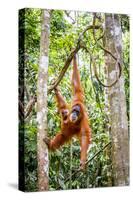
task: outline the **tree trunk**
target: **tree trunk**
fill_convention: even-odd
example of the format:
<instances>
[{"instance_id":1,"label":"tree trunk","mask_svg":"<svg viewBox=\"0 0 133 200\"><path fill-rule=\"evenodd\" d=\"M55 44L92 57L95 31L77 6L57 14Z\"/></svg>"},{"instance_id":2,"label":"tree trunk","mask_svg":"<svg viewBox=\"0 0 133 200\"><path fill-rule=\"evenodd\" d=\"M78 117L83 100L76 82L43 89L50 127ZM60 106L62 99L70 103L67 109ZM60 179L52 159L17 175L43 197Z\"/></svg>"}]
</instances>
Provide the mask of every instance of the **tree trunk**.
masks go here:
<instances>
[{"instance_id":1,"label":"tree trunk","mask_svg":"<svg viewBox=\"0 0 133 200\"><path fill-rule=\"evenodd\" d=\"M128 127L127 117L126 102L124 86L124 79L122 74L118 82L113 86L107 89L106 93L108 94L108 99L110 115L109 117L110 121L111 128L112 150L111 152L112 156L112 165L113 185L118 186L128 185L129 183L129 148ZM122 35L120 23L118 15L106 14L105 17L105 48L112 52L116 57L118 57L119 61L122 66ZM119 73L118 72L118 66L116 66L116 62L110 55L106 53L105 56L105 69L107 77L107 83L110 84L114 81Z\"/></svg>"},{"instance_id":2,"label":"tree trunk","mask_svg":"<svg viewBox=\"0 0 133 200\"><path fill-rule=\"evenodd\" d=\"M41 191L48 190L48 175L49 167L48 150L46 145L43 140L47 135L47 87L48 67L48 55L49 43L50 23L50 15L48 10L42 10L42 20L41 31L40 50L40 59L38 75L38 79L37 96L37 116L38 128L37 141L37 145L38 169L38 190Z\"/></svg>"}]
</instances>

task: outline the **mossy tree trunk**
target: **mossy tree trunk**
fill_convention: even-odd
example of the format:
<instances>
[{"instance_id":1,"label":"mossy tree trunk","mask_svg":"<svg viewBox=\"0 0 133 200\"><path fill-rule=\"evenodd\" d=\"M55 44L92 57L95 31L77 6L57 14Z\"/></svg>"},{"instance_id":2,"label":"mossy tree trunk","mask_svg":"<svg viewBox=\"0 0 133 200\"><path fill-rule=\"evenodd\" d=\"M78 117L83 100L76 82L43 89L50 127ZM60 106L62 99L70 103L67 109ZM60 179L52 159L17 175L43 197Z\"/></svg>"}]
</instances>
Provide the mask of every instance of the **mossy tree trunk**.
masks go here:
<instances>
[{"instance_id":1,"label":"mossy tree trunk","mask_svg":"<svg viewBox=\"0 0 133 200\"><path fill-rule=\"evenodd\" d=\"M112 156L112 167L113 185L118 186L128 185L129 183L129 147L128 126L127 117L126 102L124 86L124 81L123 74L122 74L118 82L113 86L107 89L108 98L109 106L110 118L109 116L111 128L112 150L111 152ZM119 15L107 14L105 16L105 35L104 40L105 44L105 48L111 51L118 59L122 67L122 33L119 19ZM117 75L119 74L118 71L118 66L116 66L116 62L109 54L105 54L105 69L107 77L107 83L110 84L115 80Z\"/></svg>"},{"instance_id":2,"label":"mossy tree trunk","mask_svg":"<svg viewBox=\"0 0 133 200\"><path fill-rule=\"evenodd\" d=\"M50 14L48 10L42 10L42 20L41 31L40 50L40 59L38 75L37 95L37 118L38 126L37 141L37 145L38 169L38 189L39 191L43 191L48 190L48 175L49 167L48 150L46 145L43 140L44 138L47 134L47 87L48 67L48 54L49 44L50 24Z\"/></svg>"}]
</instances>

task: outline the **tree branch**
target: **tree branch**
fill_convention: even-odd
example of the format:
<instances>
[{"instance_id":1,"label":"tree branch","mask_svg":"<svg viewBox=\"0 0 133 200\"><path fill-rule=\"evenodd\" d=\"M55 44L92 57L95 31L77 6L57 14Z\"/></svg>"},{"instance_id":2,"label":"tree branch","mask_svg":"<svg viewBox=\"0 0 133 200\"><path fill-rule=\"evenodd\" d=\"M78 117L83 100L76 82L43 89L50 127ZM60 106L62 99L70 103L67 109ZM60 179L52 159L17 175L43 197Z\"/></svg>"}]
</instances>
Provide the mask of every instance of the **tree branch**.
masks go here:
<instances>
[{"instance_id":1,"label":"tree branch","mask_svg":"<svg viewBox=\"0 0 133 200\"><path fill-rule=\"evenodd\" d=\"M95 27L92 25L88 25L90 26L87 26L79 36L78 42L81 41L82 38L85 33L89 30L93 30L93 28L98 29L103 28L101 26L97 25Z\"/></svg>"},{"instance_id":2,"label":"tree branch","mask_svg":"<svg viewBox=\"0 0 133 200\"><path fill-rule=\"evenodd\" d=\"M29 115L32 110L34 105L37 100L37 98L38 97L35 96L31 97L29 102L28 103L26 107L25 114L24 118L25 116L25 120Z\"/></svg>"},{"instance_id":3,"label":"tree branch","mask_svg":"<svg viewBox=\"0 0 133 200\"><path fill-rule=\"evenodd\" d=\"M34 96L33 97L32 96L26 106L26 108L24 111L24 106L21 100L19 100L19 114L22 119L26 119L28 117L32 110L34 105L37 100L37 98L38 97Z\"/></svg>"},{"instance_id":4,"label":"tree branch","mask_svg":"<svg viewBox=\"0 0 133 200\"><path fill-rule=\"evenodd\" d=\"M96 27L95 23L96 19L96 15L94 13L93 22L93 37L95 41L95 42L104 52L109 54L109 56L110 54L112 58L116 61L115 65L117 66L118 65L119 70L119 74L114 82L109 85L105 85L104 82L103 84L99 78L96 67L95 60L96 59L93 59L94 63L93 61L94 68L94 72L97 79L102 86L107 87L111 87L116 84L119 79L121 75L121 71L122 71L121 65L118 59L118 57L116 57L116 56L112 54L113 53L101 45L97 39L96 40L95 31L95 25Z\"/></svg>"},{"instance_id":5,"label":"tree branch","mask_svg":"<svg viewBox=\"0 0 133 200\"><path fill-rule=\"evenodd\" d=\"M70 54L67 59L65 63L63 69L62 67L62 71L61 71L59 76L56 81L52 84L48 90L48 94L55 88L56 88L58 84L59 84L68 68L72 60L74 55L80 50L81 46L81 41L84 34L89 30L93 29L93 25L88 25L90 26L87 26L79 36L76 47L70 52ZM95 26L95 29L97 29L101 28L101 26Z\"/></svg>"},{"instance_id":6,"label":"tree branch","mask_svg":"<svg viewBox=\"0 0 133 200\"><path fill-rule=\"evenodd\" d=\"M74 50L72 50L66 61L64 66L60 74L57 79L54 83L48 90L48 94L54 89L55 89L62 79L70 64L73 58L74 54L75 54L79 51L80 47L79 43Z\"/></svg>"},{"instance_id":7,"label":"tree branch","mask_svg":"<svg viewBox=\"0 0 133 200\"><path fill-rule=\"evenodd\" d=\"M22 102L19 98L19 106L18 104L19 110L19 115L22 120L24 119L24 107Z\"/></svg>"},{"instance_id":8,"label":"tree branch","mask_svg":"<svg viewBox=\"0 0 133 200\"><path fill-rule=\"evenodd\" d=\"M76 22L70 15L71 10L70 12L66 11L64 11L67 16L68 17L72 20L72 24L75 24Z\"/></svg>"},{"instance_id":9,"label":"tree branch","mask_svg":"<svg viewBox=\"0 0 133 200\"><path fill-rule=\"evenodd\" d=\"M87 48L86 46L82 45L81 47L87 52L89 53L91 60L92 58L94 73L96 78L100 84L104 87L111 87L116 84L119 79L121 75L121 66L117 59L111 52L105 49L105 52L106 50L108 54L109 53L116 61L116 65L117 63L119 67L119 74L115 81L109 85L106 85L103 83L102 82L99 78L99 77L96 66L96 61L95 63L96 57L95 60L91 53Z\"/></svg>"}]
</instances>

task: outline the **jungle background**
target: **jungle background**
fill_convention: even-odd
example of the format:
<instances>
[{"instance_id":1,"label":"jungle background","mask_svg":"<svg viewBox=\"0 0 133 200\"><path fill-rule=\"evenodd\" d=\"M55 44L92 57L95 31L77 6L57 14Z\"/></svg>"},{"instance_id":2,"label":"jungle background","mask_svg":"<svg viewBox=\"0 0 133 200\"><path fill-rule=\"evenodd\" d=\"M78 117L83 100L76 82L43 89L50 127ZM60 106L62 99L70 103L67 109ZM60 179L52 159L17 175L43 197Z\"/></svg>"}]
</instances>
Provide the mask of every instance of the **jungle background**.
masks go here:
<instances>
[{"instance_id":1,"label":"jungle background","mask_svg":"<svg viewBox=\"0 0 133 200\"><path fill-rule=\"evenodd\" d=\"M128 174L114 177L114 170L118 171L117 165L122 169L126 164L120 162L120 158L117 157L118 165L115 161L115 157L112 150L112 146L114 151L119 154L119 148L113 145L115 142L113 134L113 129L120 130L126 125L122 124L117 127L115 126L115 105L109 103L113 97L108 95L110 91L108 87L104 87L101 83L110 84L108 74L105 69L106 59L109 59L106 51L102 48L106 42L111 43L110 38L107 38L105 23L106 19L106 14L102 13L79 12L73 11L52 10L50 14L49 46L48 79L48 86L49 90L47 98L47 108L48 106L47 118L48 136L53 137L60 129L60 117L56 105L54 92L51 88L58 79L58 84L63 95L68 103L71 103L72 94L71 87L71 79L72 67L71 63L61 78L58 78L68 60L71 51L78 43L80 38L80 47L78 51L78 64L80 72L81 80L85 95L85 103L89 118L90 124L92 131L92 140L89 148L87 169L83 172L78 169L80 161L80 148L79 143L74 137L70 143L66 144L61 148L55 152L49 152L49 190L64 189L71 189L88 188L103 187L121 185L128 185L129 181L118 182L114 179L129 180ZM20 170L20 179L24 178L25 191L38 191L38 169L37 146L37 134L38 130L37 121L37 86L39 70L40 48L41 43L42 9L25 9L24 12L20 11L19 16L19 79L19 142L20 154L23 155L20 159L20 167L23 171ZM126 117L123 121L127 120L127 130L129 127L129 40L129 17L126 15L116 15L119 19L122 39L122 53L121 63L122 75L124 82L124 88L120 87L120 91L126 96L125 100L120 101L118 93L116 94L118 102L121 106L121 109L126 110ZM128 144L124 151L129 155ZM121 143L120 148L123 144L121 138L117 138ZM111 87L114 92L115 84ZM120 116L122 112L117 111ZM85 31L88 26L91 28ZM129 132L127 136L129 142ZM114 115L114 124L112 117ZM110 49L111 52L116 50ZM122 137L126 137L122 133ZM95 17L95 25L94 22L94 15ZM97 73L95 69L97 67Z\"/></svg>"}]
</instances>

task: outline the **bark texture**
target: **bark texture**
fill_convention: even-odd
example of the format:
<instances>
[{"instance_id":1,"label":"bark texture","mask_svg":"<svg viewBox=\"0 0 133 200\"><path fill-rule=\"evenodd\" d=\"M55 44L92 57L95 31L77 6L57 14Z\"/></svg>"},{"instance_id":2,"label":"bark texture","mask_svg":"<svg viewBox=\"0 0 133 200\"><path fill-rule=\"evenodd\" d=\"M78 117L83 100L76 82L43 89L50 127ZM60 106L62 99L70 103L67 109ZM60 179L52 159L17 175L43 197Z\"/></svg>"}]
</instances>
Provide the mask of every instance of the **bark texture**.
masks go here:
<instances>
[{"instance_id":1,"label":"bark texture","mask_svg":"<svg viewBox=\"0 0 133 200\"><path fill-rule=\"evenodd\" d=\"M48 151L47 147L43 141L44 137L46 137L47 133L47 86L48 66L48 55L49 43L50 23L50 15L48 10L43 10L42 13L42 21L41 32L40 51L40 59L38 77L38 81L37 100L37 116L38 128L37 141L37 145L38 169L38 189L39 191L43 191L48 190L48 174L49 166Z\"/></svg>"},{"instance_id":2,"label":"bark texture","mask_svg":"<svg viewBox=\"0 0 133 200\"><path fill-rule=\"evenodd\" d=\"M111 129L112 149L111 154L112 152L112 165L113 185L117 186L121 186L128 185L129 183L129 147L128 126L127 115L126 106L126 102L124 86L124 79L122 74L119 80L113 87L109 88L106 89L106 94L108 94L108 99L110 115L109 117L110 121ZM111 51L118 59L122 67L122 33L120 24L119 17L118 15L108 14L106 14L105 19L105 48ZM105 54L105 73L107 77L107 83L110 84L115 80L117 75L118 75L118 67L115 60L108 54Z\"/></svg>"}]
</instances>

